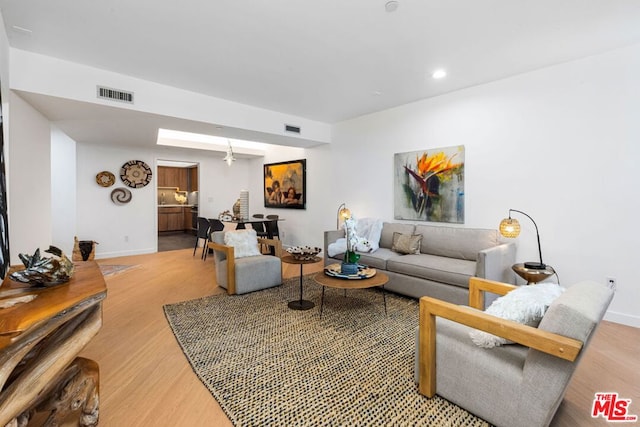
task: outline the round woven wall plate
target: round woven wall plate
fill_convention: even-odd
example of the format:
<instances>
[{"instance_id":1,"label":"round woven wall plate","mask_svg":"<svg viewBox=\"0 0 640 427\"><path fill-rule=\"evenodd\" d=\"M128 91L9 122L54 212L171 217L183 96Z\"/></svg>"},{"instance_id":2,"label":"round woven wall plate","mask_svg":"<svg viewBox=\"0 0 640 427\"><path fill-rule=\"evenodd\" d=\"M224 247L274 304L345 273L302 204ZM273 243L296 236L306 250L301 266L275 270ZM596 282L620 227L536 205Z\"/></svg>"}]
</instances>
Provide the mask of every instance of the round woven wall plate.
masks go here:
<instances>
[{"instance_id":1,"label":"round woven wall plate","mask_svg":"<svg viewBox=\"0 0 640 427\"><path fill-rule=\"evenodd\" d=\"M130 190L123 187L114 189L111 193L111 199L114 204L118 205L122 205L130 202L132 198L132 194Z\"/></svg>"},{"instance_id":2,"label":"round woven wall plate","mask_svg":"<svg viewBox=\"0 0 640 427\"><path fill-rule=\"evenodd\" d=\"M115 175L112 173L108 171L102 171L96 175L96 180L97 184L103 187L107 187L112 186L115 182Z\"/></svg>"},{"instance_id":3,"label":"round woven wall plate","mask_svg":"<svg viewBox=\"0 0 640 427\"><path fill-rule=\"evenodd\" d=\"M131 160L123 165L120 171L120 177L124 184L132 188L141 188L147 185L151 181L152 175L152 171L146 163L140 160Z\"/></svg>"}]
</instances>

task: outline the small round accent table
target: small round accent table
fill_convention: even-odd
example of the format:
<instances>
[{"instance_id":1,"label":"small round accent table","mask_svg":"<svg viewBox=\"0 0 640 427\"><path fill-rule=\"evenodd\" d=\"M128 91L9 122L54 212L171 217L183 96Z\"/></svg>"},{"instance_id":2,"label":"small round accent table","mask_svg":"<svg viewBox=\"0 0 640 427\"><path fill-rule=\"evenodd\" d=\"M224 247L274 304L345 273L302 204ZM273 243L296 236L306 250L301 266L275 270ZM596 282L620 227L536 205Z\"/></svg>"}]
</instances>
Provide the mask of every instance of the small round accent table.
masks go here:
<instances>
[{"instance_id":1,"label":"small round accent table","mask_svg":"<svg viewBox=\"0 0 640 427\"><path fill-rule=\"evenodd\" d=\"M315 305L312 301L304 300L303 297L303 265L308 264L316 263L322 260L318 257L314 257L311 259L296 259L290 255L286 255L281 258L282 262L290 264L300 264L300 299L298 300L290 301L288 304L288 308L296 310L308 310L314 307Z\"/></svg>"},{"instance_id":2,"label":"small round accent table","mask_svg":"<svg viewBox=\"0 0 640 427\"><path fill-rule=\"evenodd\" d=\"M555 274L555 270L551 266L547 265L545 269L536 269L526 268L523 263L519 263L512 266L512 270L525 280L527 281L527 285L537 283Z\"/></svg>"},{"instance_id":3,"label":"small round accent table","mask_svg":"<svg viewBox=\"0 0 640 427\"><path fill-rule=\"evenodd\" d=\"M358 279L347 279L332 277L327 275L323 272L319 272L314 276L314 280L319 284L322 285L322 293L320 315L322 318L322 312L324 301L324 292L326 287L348 290L346 289L362 289L380 286L382 291L385 316L387 315L386 299L384 286L388 281L388 276L381 272L377 272L373 277Z\"/></svg>"}]
</instances>

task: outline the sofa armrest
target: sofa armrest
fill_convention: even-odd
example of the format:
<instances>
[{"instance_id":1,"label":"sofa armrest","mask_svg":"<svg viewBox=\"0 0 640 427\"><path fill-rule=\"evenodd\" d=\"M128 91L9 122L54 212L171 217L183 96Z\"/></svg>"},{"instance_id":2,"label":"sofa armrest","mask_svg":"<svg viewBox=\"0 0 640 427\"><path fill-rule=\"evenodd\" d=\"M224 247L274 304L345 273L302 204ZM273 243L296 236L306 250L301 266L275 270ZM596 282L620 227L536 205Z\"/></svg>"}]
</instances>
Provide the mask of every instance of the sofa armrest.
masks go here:
<instances>
[{"instance_id":1,"label":"sofa armrest","mask_svg":"<svg viewBox=\"0 0 640 427\"><path fill-rule=\"evenodd\" d=\"M419 393L432 398L436 393L436 315L507 339L520 344L569 361L575 361L583 345L581 341L532 327L496 317L488 314L429 297L420 297L419 335Z\"/></svg>"},{"instance_id":2,"label":"sofa armrest","mask_svg":"<svg viewBox=\"0 0 640 427\"><path fill-rule=\"evenodd\" d=\"M228 246L213 242L208 242L207 247L215 251L219 251L225 254L227 262L227 268L226 272L227 280L227 292L230 296L236 293L235 278L235 253L234 247Z\"/></svg>"},{"instance_id":3,"label":"sofa armrest","mask_svg":"<svg viewBox=\"0 0 640 427\"><path fill-rule=\"evenodd\" d=\"M323 247L325 259L329 258L328 257L328 248L329 244L336 242L340 238L345 237L345 232L343 228L338 230L330 230L324 232L324 249Z\"/></svg>"},{"instance_id":4,"label":"sofa armrest","mask_svg":"<svg viewBox=\"0 0 640 427\"><path fill-rule=\"evenodd\" d=\"M515 276L510 267L515 263L516 251L516 246L514 242L509 242L479 251L478 256L475 276L505 283L515 283Z\"/></svg>"}]
</instances>

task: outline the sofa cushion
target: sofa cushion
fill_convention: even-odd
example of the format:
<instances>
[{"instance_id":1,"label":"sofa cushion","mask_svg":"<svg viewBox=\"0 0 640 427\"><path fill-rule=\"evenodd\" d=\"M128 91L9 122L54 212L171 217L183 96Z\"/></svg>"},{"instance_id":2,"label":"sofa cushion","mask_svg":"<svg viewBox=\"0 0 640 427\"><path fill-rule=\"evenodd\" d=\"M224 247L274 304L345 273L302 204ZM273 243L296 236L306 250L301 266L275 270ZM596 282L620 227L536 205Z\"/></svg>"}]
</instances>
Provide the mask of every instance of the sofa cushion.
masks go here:
<instances>
[{"instance_id":1,"label":"sofa cushion","mask_svg":"<svg viewBox=\"0 0 640 427\"><path fill-rule=\"evenodd\" d=\"M423 235L411 235L394 232L393 236L392 251L397 252L403 254L419 254L420 252L421 242L423 238Z\"/></svg>"},{"instance_id":2,"label":"sofa cushion","mask_svg":"<svg viewBox=\"0 0 640 427\"><path fill-rule=\"evenodd\" d=\"M476 263L473 261L436 256L427 254L420 254L418 255L404 255L391 258L387 261L387 270L398 273L442 283L461 287L468 288L468 284L469 278L475 275L476 269Z\"/></svg>"},{"instance_id":3,"label":"sofa cushion","mask_svg":"<svg viewBox=\"0 0 640 427\"><path fill-rule=\"evenodd\" d=\"M479 251L499 244L498 234L497 230L433 226L425 225L417 225L414 234L423 234L423 239L421 249L422 253L472 261L476 261Z\"/></svg>"},{"instance_id":4,"label":"sofa cushion","mask_svg":"<svg viewBox=\"0 0 640 427\"><path fill-rule=\"evenodd\" d=\"M412 235L418 233L414 233L415 225L411 224L397 223L392 223L384 222L380 239L380 244L378 245L382 248L386 248L391 249L393 242L393 236L394 232L398 232L404 234Z\"/></svg>"}]
</instances>

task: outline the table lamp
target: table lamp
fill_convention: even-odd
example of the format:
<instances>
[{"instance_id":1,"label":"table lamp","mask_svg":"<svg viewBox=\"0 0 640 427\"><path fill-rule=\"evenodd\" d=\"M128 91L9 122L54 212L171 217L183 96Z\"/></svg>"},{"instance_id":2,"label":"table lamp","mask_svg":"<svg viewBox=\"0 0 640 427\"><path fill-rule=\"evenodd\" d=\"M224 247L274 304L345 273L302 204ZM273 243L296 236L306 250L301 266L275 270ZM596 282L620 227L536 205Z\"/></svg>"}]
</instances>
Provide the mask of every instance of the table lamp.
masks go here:
<instances>
[{"instance_id":1,"label":"table lamp","mask_svg":"<svg viewBox=\"0 0 640 427\"><path fill-rule=\"evenodd\" d=\"M499 226L499 231L502 236L509 238L516 238L520 233L520 225L517 219L511 219L511 212L517 212L526 216L532 221L535 227L540 261L538 262L525 262L524 267L529 269L542 270L546 269L546 264L543 263L541 250L540 239L537 225L533 218L524 212L513 209L509 209L509 217L502 220Z\"/></svg>"},{"instance_id":2,"label":"table lamp","mask_svg":"<svg viewBox=\"0 0 640 427\"><path fill-rule=\"evenodd\" d=\"M337 223L336 228L339 229L340 227L340 220L344 221L345 220L351 218L351 214L350 210L346 207L345 203L342 203L339 207L337 213Z\"/></svg>"}]
</instances>

